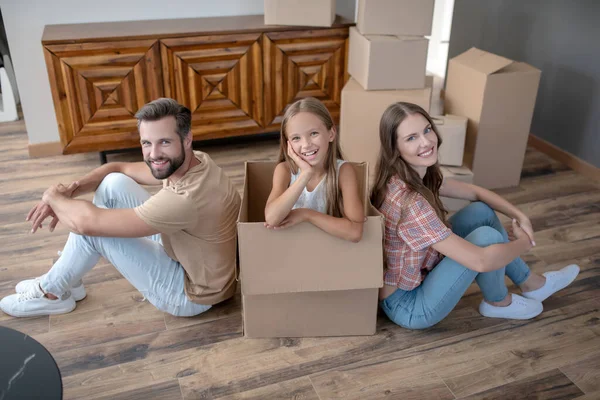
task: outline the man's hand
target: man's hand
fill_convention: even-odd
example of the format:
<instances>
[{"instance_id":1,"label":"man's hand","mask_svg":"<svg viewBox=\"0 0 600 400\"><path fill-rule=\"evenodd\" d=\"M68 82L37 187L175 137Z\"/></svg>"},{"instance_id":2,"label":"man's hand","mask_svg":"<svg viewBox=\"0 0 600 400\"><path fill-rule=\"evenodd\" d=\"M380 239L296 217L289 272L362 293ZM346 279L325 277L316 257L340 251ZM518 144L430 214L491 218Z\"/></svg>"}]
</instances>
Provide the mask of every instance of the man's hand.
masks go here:
<instances>
[{"instance_id":1,"label":"man's hand","mask_svg":"<svg viewBox=\"0 0 600 400\"><path fill-rule=\"evenodd\" d=\"M36 232L38 228L43 228L42 223L47 217L51 216L52 220L49 225L49 231L52 232L55 228L59 221L59 220L50 206L47 201L49 197L58 194L71 198L73 193L79 184L76 180L67 187L61 184L51 186L50 188L45 191L41 201L31 209L26 218L26 221L32 221L32 233Z\"/></svg>"}]
</instances>

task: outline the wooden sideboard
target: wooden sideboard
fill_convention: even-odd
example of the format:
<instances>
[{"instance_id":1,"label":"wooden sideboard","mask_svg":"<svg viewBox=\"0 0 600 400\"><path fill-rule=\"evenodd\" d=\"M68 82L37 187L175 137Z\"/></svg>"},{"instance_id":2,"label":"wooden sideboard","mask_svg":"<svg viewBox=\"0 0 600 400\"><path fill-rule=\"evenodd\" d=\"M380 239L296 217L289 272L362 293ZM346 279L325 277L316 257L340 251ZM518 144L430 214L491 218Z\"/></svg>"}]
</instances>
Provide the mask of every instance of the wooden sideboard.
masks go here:
<instances>
[{"instance_id":1,"label":"wooden sideboard","mask_svg":"<svg viewBox=\"0 0 600 400\"><path fill-rule=\"evenodd\" d=\"M42 42L64 154L92 151L102 151L138 147L139 143L135 113L143 104L160 97L171 97L190 108L193 116L192 129L195 141L278 131L283 111L288 104L299 98L310 96L320 99L329 109L337 123L339 119L341 91L348 78L347 69L349 27L354 24L338 16L333 27L327 28L264 25L264 15L60 25L45 26Z\"/></svg>"}]
</instances>

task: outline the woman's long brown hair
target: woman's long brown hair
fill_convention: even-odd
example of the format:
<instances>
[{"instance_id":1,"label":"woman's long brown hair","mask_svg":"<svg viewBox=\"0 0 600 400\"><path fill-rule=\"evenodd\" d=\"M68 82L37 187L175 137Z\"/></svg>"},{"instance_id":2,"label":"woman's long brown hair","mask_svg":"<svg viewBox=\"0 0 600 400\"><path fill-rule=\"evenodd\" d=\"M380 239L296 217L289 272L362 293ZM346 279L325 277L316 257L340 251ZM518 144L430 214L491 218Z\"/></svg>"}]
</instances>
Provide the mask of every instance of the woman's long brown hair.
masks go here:
<instances>
[{"instance_id":1,"label":"woman's long brown hair","mask_svg":"<svg viewBox=\"0 0 600 400\"><path fill-rule=\"evenodd\" d=\"M287 108L283 117L280 133L280 143L279 162L286 162L295 175L298 171L298 167L291 158L287 155L287 126L291 118L301 112L307 112L313 114L321 120L328 131L335 129L334 122L328 110L322 102L315 98L311 97L307 97L293 103ZM329 146L325 163L326 179L326 194L327 214L336 217L343 217L342 195L338 187L338 178L337 159L344 160L340 147L337 132Z\"/></svg>"},{"instance_id":2,"label":"woman's long brown hair","mask_svg":"<svg viewBox=\"0 0 600 400\"><path fill-rule=\"evenodd\" d=\"M411 191L421 194L430 204L434 209L437 215L445 224L449 225L446 219L447 213L439 197L439 190L443 181L443 176L438 162L428 168L422 180L417 172L402 158L398 149L398 128L408 115L420 114L427 119L438 140L438 149L442 142L440 135L434 122L425 110L419 106L411 103L399 102L389 106L383 114L380 122L379 133L381 145L376 170L376 179L371 194L371 202L376 208L380 208L383 203L387 193L387 182L394 176L398 176L407 186Z\"/></svg>"}]
</instances>

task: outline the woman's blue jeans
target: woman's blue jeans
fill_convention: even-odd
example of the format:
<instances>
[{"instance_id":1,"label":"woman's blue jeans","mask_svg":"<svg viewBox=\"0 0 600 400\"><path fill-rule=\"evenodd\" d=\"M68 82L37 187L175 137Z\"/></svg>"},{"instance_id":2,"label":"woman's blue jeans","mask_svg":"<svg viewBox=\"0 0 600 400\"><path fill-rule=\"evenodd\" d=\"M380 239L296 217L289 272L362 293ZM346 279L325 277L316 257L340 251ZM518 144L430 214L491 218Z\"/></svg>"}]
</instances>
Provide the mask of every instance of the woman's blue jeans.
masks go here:
<instances>
[{"instance_id":1,"label":"woman's blue jeans","mask_svg":"<svg viewBox=\"0 0 600 400\"><path fill-rule=\"evenodd\" d=\"M521 284L530 276L530 269L521 258L517 258L503 268L495 271L481 273L471 270L449 258L445 257L426 277L420 286L410 291L399 289L380 302L380 306L389 318L398 325L411 329L422 329L430 327L438 323L452 311L472 282L476 281L482 291L484 299L491 302L501 301L508 293L504 280L505 273L517 286ZM461 210L451 217L452 230L455 234L476 245L483 247L493 244L507 242L508 238L507 234L494 211L487 204L480 202L475 202Z\"/></svg>"}]
</instances>

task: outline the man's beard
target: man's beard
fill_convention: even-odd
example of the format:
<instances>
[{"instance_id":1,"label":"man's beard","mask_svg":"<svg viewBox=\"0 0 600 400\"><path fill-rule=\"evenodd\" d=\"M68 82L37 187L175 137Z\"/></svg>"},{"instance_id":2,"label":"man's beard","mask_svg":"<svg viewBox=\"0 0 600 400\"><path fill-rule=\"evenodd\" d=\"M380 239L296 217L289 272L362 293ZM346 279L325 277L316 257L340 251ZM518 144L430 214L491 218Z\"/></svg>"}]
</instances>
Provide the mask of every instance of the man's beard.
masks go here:
<instances>
[{"instance_id":1,"label":"man's beard","mask_svg":"<svg viewBox=\"0 0 600 400\"><path fill-rule=\"evenodd\" d=\"M182 142L181 145L181 153L179 157L173 158L146 159L144 160L149 167L153 176L157 179L162 180L168 178L183 165L185 158L185 150ZM163 161L167 159L168 167L165 169L160 171L156 171L153 166L152 161Z\"/></svg>"}]
</instances>

